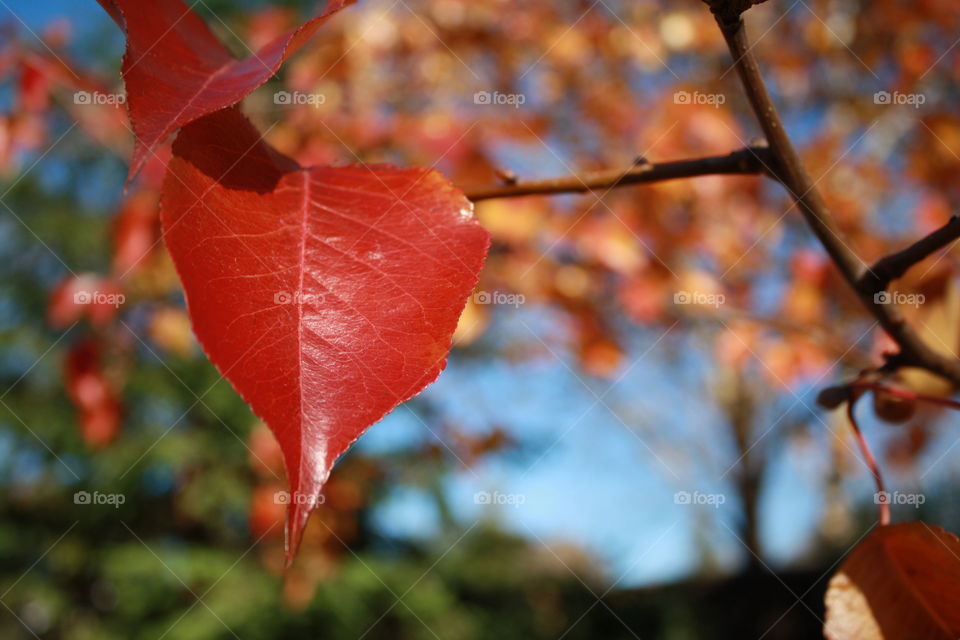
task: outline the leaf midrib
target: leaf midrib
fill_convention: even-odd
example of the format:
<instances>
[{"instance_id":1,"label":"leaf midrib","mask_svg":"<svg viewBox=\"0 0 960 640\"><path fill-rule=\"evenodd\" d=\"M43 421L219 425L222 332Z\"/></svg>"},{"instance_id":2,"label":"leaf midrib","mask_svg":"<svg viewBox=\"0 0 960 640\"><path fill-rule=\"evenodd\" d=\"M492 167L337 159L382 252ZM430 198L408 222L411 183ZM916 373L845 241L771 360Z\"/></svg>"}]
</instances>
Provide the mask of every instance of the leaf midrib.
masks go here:
<instances>
[{"instance_id":1,"label":"leaf midrib","mask_svg":"<svg viewBox=\"0 0 960 640\"><path fill-rule=\"evenodd\" d=\"M306 260L306 243L309 236L307 223L311 184L310 173L308 169L300 169L303 179L303 194L301 202L301 224L300 243L299 280L297 289L295 293L297 297L297 362L298 392L298 419L299 425L298 442L300 451L297 466L298 489L303 483L303 477L304 443L303 438L304 428L303 421L304 412L303 363L303 290Z\"/></svg>"}]
</instances>

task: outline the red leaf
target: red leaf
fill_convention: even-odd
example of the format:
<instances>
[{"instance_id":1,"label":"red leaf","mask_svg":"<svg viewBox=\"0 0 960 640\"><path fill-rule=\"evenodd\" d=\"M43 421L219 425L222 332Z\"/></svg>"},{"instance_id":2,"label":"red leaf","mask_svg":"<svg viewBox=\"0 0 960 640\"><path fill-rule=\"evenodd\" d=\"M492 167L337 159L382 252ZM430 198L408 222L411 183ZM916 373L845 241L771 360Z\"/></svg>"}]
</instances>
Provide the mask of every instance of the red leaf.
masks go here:
<instances>
[{"instance_id":1,"label":"red leaf","mask_svg":"<svg viewBox=\"0 0 960 640\"><path fill-rule=\"evenodd\" d=\"M236 60L216 38L201 18L180 0L97 0L126 34L127 46L122 67L131 122L136 137L134 152L128 175L128 182L135 176L153 149L179 128L203 116L238 102L276 73L282 62L304 44L326 20L354 0L330 0L326 13L275 39L244 60Z\"/></svg>"},{"instance_id":2,"label":"red leaf","mask_svg":"<svg viewBox=\"0 0 960 640\"><path fill-rule=\"evenodd\" d=\"M365 429L436 379L445 364L458 318L477 279L490 240L474 219L470 202L437 172L424 169L401 169L385 165L301 168L259 140L259 134L239 111L228 108L185 127L175 142L161 209L165 240L183 283L194 330L212 361L273 431L283 451L293 502L287 510L287 560L292 562L304 526L335 461Z\"/></svg>"},{"instance_id":3,"label":"red leaf","mask_svg":"<svg viewBox=\"0 0 960 640\"><path fill-rule=\"evenodd\" d=\"M268 484L255 487L251 495L250 511L248 522L251 533L255 538L260 539L268 534L279 535L282 530L278 525L283 522L284 514L284 509L282 501L278 500L278 496L283 494L282 486L275 484Z\"/></svg>"},{"instance_id":4,"label":"red leaf","mask_svg":"<svg viewBox=\"0 0 960 640\"><path fill-rule=\"evenodd\" d=\"M138 191L126 199L114 223L113 236L114 249L113 262L113 269L121 278L140 265L149 255L158 241L159 232L157 200L159 195L154 191L147 189Z\"/></svg>"},{"instance_id":5,"label":"red leaf","mask_svg":"<svg viewBox=\"0 0 960 640\"><path fill-rule=\"evenodd\" d=\"M83 273L76 275L71 275L64 279L52 292L48 304L48 321L54 328L63 329L86 316L93 326L103 326L114 317L124 300L121 288L115 280L90 273Z\"/></svg>"},{"instance_id":6,"label":"red leaf","mask_svg":"<svg viewBox=\"0 0 960 640\"><path fill-rule=\"evenodd\" d=\"M98 448L110 442L119 432L121 407L119 399L104 375L101 366L101 346L93 340L85 340L72 347L67 356L65 367L65 384L68 395L76 407L81 436L89 446Z\"/></svg>"},{"instance_id":7,"label":"red leaf","mask_svg":"<svg viewBox=\"0 0 960 640\"><path fill-rule=\"evenodd\" d=\"M920 521L878 528L853 551L830 582L826 597L827 613L824 631L828 640L872 640L914 638L953 640L960 636L960 543L956 536L938 527L932 527Z\"/></svg>"},{"instance_id":8,"label":"red leaf","mask_svg":"<svg viewBox=\"0 0 960 640\"><path fill-rule=\"evenodd\" d=\"M44 68L29 59L22 62L21 74L19 80L19 90L17 94L18 110L41 112L46 111L49 101L50 79Z\"/></svg>"}]
</instances>

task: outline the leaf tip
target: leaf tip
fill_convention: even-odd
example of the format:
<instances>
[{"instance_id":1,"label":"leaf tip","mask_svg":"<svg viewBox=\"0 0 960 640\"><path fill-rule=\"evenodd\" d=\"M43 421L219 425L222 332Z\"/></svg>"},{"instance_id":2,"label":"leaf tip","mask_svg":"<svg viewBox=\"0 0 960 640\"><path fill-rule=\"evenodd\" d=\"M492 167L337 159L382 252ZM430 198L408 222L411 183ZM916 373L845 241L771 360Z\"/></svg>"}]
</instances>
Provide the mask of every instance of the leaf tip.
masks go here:
<instances>
[{"instance_id":1,"label":"leaf tip","mask_svg":"<svg viewBox=\"0 0 960 640\"><path fill-rule=\"evenodd\" d=\"M310 515L315 508L315 504L295 501L292 501L287 508L287 516L285 532L285 567L290 569L299 550L302 540L304 531Z\"/></svg>"}]
</instances>

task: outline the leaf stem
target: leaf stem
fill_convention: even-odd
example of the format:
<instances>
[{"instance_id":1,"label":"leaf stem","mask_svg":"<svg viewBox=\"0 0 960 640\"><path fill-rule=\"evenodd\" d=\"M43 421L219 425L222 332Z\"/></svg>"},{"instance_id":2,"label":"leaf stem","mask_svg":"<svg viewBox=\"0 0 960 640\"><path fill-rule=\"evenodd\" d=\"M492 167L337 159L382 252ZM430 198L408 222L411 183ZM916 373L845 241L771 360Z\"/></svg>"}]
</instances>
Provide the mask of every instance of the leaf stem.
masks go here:
<instances>
[{"instance_id":1,"label":"leaf stem","mask_svg":"<svg viewBox=\"0 0 960 640\"><path fill-rule=\"evenodd\" d=\"M848 385L851 390L881 392L904 399L927 403L960 410L960 402L945 398L920 394L909 390L873 382L854 382Z\"/></svg>"},{"instance_id":2,"label":"leaf stem","mask_svg":"<svg viewBox=\"0 0 960 640\"><path fill-rule=\"evenodd\" d=\"M883 478L876 460L868 443L859 427L854 414L854 409L856 398L852 397L846 404L847 415L860 451L870 471L874 478L877 492L877 501L879 509L879 519L881 527L890 524L890 510L884 483Z\"/></svg>"}]
</instances>

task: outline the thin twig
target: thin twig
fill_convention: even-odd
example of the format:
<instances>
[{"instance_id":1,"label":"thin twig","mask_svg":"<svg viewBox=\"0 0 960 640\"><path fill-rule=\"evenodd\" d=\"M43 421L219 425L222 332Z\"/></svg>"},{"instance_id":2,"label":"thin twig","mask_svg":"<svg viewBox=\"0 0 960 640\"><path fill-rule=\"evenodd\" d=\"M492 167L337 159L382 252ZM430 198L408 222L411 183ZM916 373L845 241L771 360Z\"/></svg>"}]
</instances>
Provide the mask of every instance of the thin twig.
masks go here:
<instances>
[{"instance_id":1,"label":"thin twig","mask_svg":"<svg viewBox=\"0 0 960 640\"><path fill-rule=\"evenodd\" d=\"M903 276L909 268L923 260L930 255L946 246L960 237L960 217L953 216L947 223L918 241L902 250L884 257L879 260L861 277L858 286L865 294L872 295L886 290L890 282Z\"/></svg>"},{"instance_id":2,"label":"thin twig","mask_svg":"<svg viewBox=\"0 0 960 640\"><path fill-rule=\"evenodd\" d=\"M762 174L769 165L768 149L761 147L747 147L722 156L712 156L652 164L638 164L626 170L610 170L532 181L518 181L513 183L463 188L466 197L474 202L486 199L545 194L577 193L638 184L709 175L737 174L748 175Z\"/></svg>"}]
</instances>

